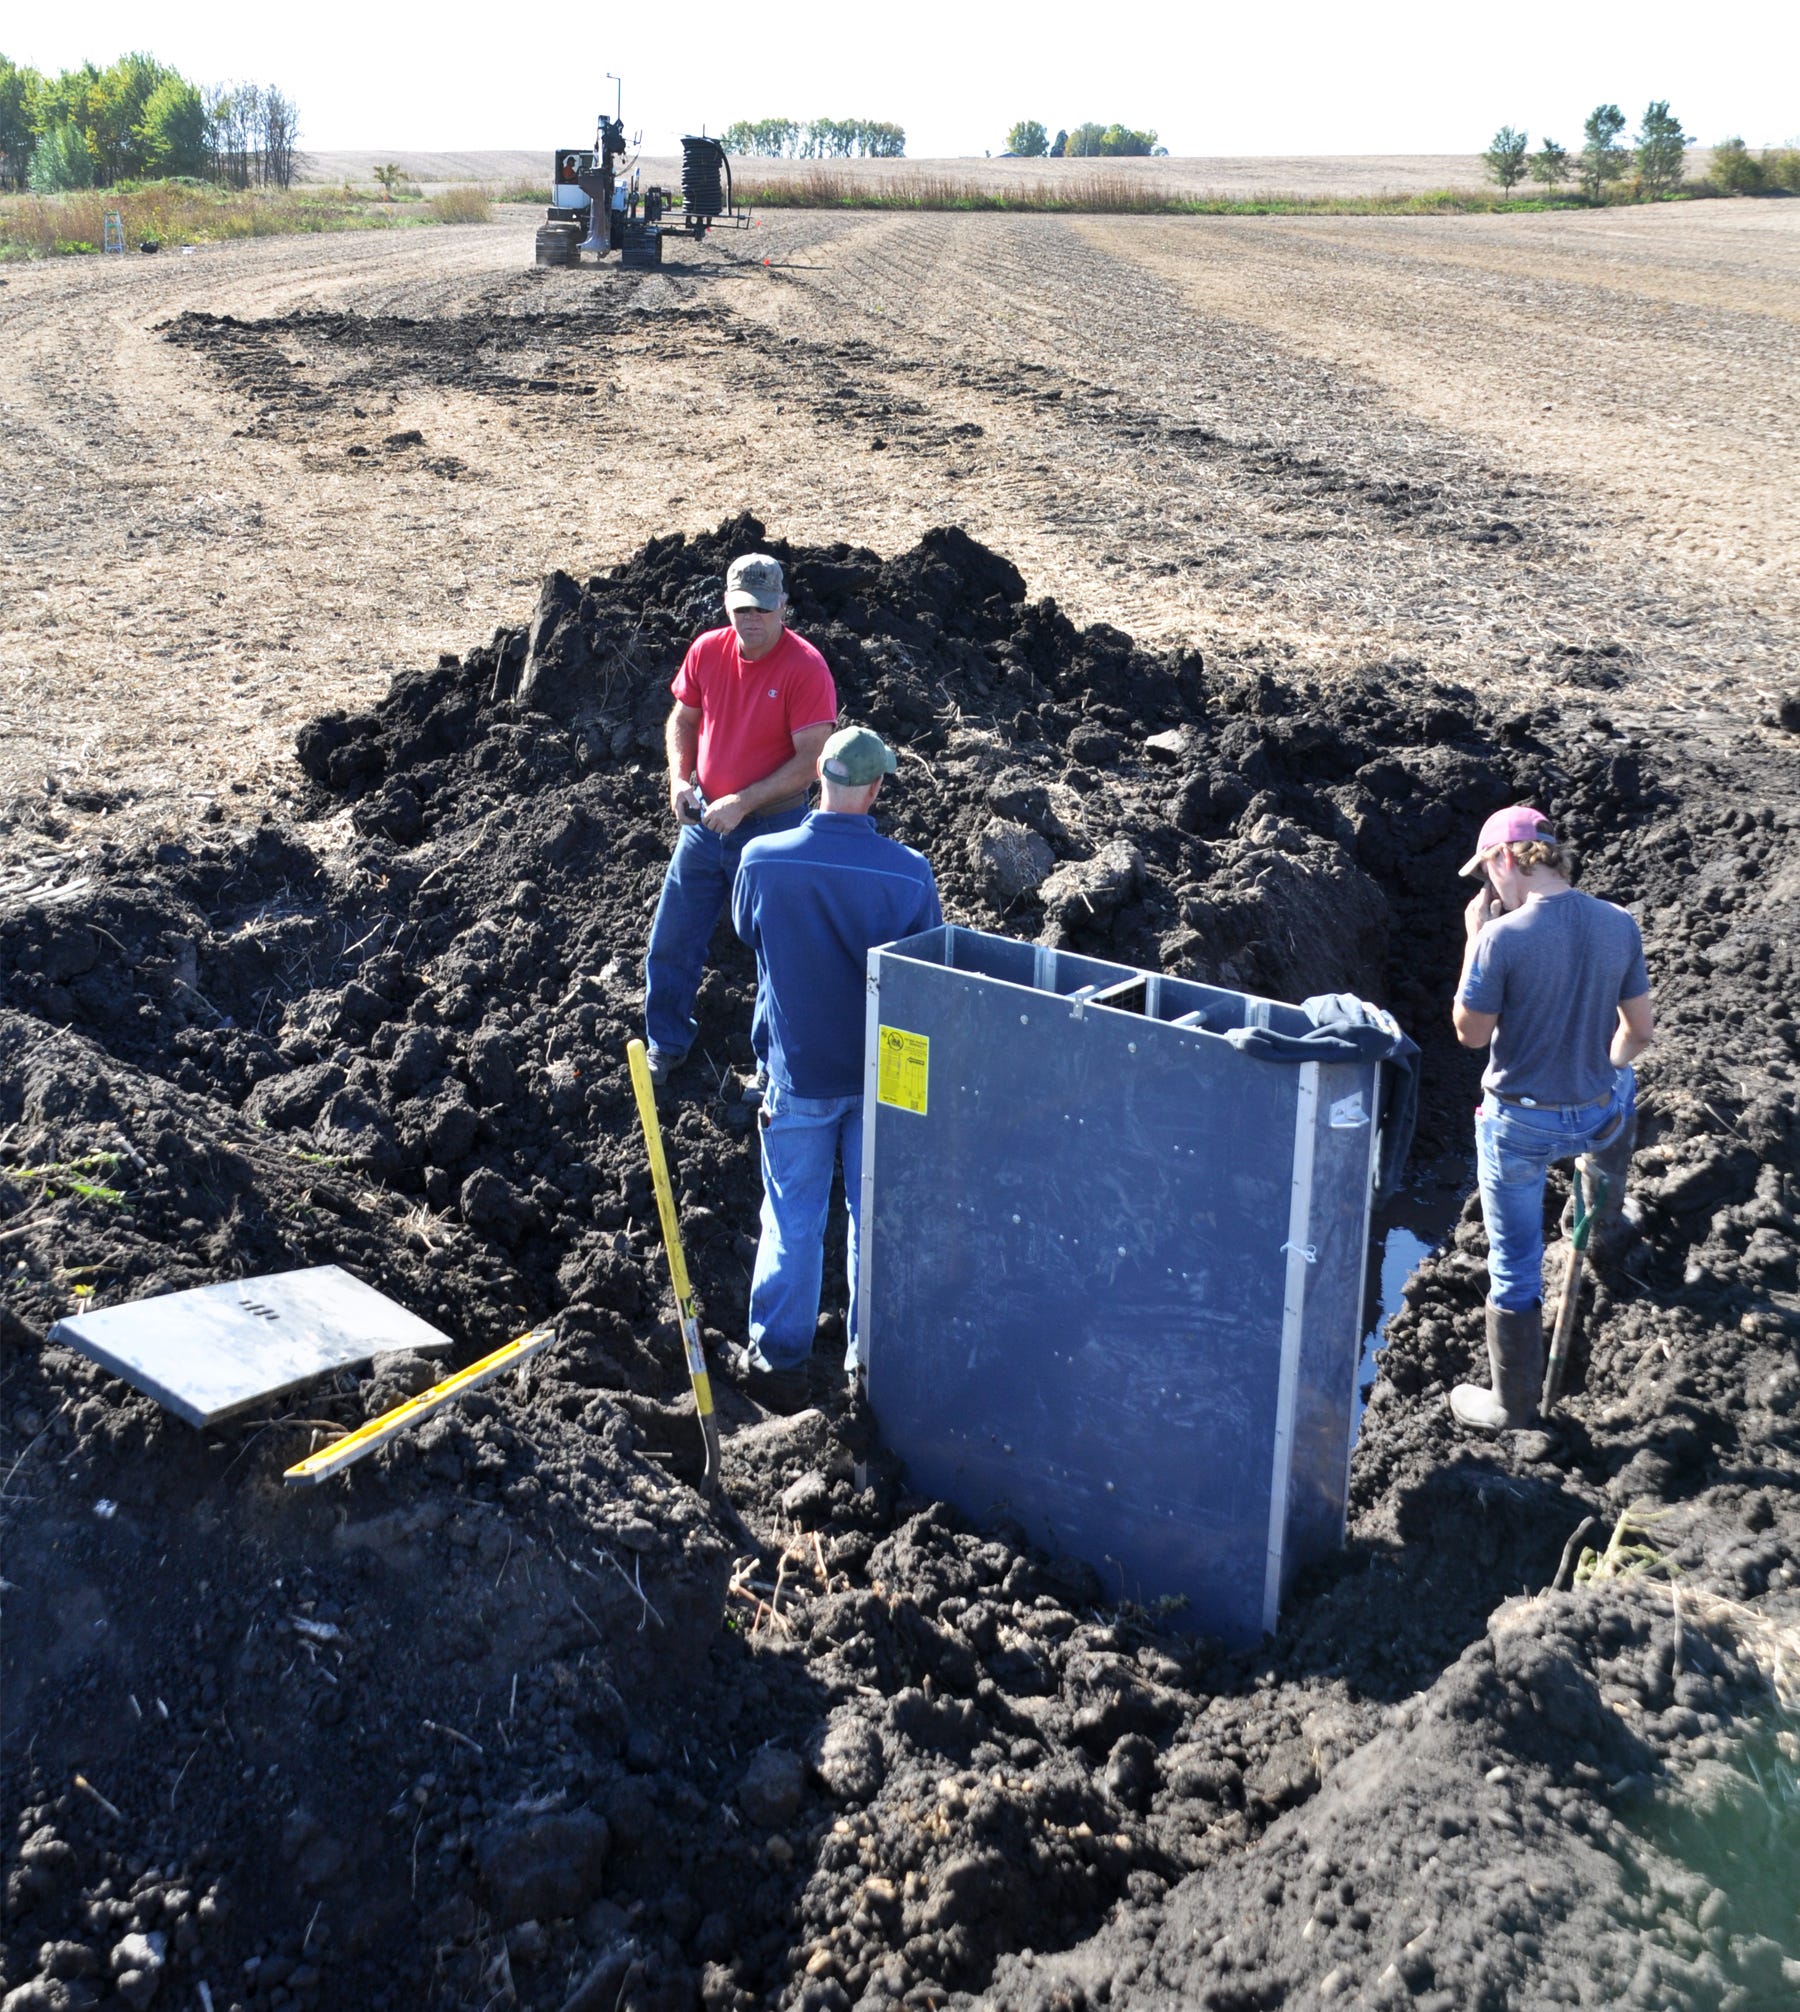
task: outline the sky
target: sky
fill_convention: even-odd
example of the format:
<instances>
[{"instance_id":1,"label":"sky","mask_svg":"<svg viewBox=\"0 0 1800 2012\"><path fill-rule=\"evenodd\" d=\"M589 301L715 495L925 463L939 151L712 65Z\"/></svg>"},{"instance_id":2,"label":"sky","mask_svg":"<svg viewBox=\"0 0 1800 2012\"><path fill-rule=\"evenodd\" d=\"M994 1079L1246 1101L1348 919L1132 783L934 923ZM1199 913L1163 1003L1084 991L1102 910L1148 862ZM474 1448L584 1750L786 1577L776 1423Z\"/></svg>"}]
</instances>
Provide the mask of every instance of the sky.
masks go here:
<instances>
[{"instance_id":1,"label":"sky","mask_svg":"<svg viewBox=\"0 0 1800 2012\"><path fill-rule=\"evenodd\" d=\"M0 54L48 71L143 48L197 82L275 82L299 104L303 149L550 149L591 139L596 112L615 103L608 71L623 76L625 125L653 153L673 152L682 132L720 130L737 118L854 116L900 122L912 158L999 152L1015 119L1039 118L1050 131L1089 119L1154 129L1174 155L1472 153L1504 122L1578 147L1585 114L1600 101L1620 104L1634 129L1647 101L1662 97L1701 143L1738 133L1755 146L1800 140L1800 12L1786 0L1739 0L1712 23L1688 0L1639 0L1629 7L1479 6L1434 0L1293 0L1278 6L1147 0L1134 7L937 0L859 9L839 0L773 0L761 7L696 0L666 10L638 6L400 7L369 0L312 0L295 10L210 0L86 0L78 7L20 6L0 21Z\"/></svg>"}]
</instances>

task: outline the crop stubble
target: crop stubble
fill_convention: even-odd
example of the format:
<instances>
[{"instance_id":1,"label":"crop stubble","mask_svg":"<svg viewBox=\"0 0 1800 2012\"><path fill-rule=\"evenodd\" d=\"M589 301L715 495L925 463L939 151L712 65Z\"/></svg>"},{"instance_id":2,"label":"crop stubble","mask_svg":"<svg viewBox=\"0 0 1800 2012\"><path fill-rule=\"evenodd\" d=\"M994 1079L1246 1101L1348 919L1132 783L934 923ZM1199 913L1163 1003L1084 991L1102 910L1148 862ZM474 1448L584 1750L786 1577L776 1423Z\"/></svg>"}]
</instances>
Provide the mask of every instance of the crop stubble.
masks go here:
<instances>
[{"instance_id":1,"label":"crop stubble","mask_svg":"<svg viewBox=\"0 0 1800 2012\"><path fill-rule=\"evenodd\" d=\"M108 815L182 825L231 784L280 785L291 730L322 703L371 699L391 673L521 616L543 571L615 562L649 536L750 507L789 535L897 548L951 519L1013 555L1033 590L1151 640L1326 672L1400 657L1484 683L1616 682L1615 709L1760 713L1790 672L1799 617L1791 563L1800 223L1790 206L1718 203L1577 218L1173 220L787 214L678 258L660 277L529 272L523 222L395 239L248 243L155 262L72 261L15 272L0 299L0 389L16 512L0 572L0 783L29 854L76 849L94 829L68 801L45 828L45 779L109 795ZM408 365L333 397L346 357L282 318L318 309L469 327L471 368L453 383ZM161 326L190 310L256 322L326 395L260 421L241 387ZM505 374L594 384L591 397L492 388L481 325L549 313L599 316L593 342L509 345ZM383 445L416 427L418 452Z\"/></svg>"}]
</instances>

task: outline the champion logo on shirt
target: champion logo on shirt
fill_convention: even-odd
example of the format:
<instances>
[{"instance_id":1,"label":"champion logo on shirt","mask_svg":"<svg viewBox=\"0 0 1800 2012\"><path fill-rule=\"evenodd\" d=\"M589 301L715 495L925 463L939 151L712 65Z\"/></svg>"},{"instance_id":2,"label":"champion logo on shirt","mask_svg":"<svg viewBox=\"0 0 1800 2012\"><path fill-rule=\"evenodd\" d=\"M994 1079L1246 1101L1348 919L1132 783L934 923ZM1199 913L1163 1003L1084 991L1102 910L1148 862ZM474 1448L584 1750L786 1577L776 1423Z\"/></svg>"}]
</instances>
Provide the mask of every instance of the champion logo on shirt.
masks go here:
<instances>
[{"instance_id":1,"label":"champion logo on shirt","mask_svg":"<svg viewBox=\"0 0 1800 2012\"><path fill-rule=\"evenodd\" d=\"M778 689L774 687L768 688L767 695L769 699L773 700L778 698Z\"/></svg>"}]
</instances>

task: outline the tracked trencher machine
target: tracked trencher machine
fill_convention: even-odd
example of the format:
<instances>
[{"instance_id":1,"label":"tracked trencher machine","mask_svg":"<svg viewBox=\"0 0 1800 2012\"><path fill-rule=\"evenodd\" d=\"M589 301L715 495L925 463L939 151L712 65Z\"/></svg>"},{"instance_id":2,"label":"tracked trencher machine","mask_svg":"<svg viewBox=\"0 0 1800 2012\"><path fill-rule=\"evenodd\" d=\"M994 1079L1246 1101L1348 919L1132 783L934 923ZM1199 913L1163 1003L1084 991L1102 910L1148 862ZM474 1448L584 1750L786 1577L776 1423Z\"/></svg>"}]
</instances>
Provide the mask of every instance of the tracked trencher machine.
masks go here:
<instances>
[{"instance_id":1,"label":"tracked trencher machine","mask_svg":"<svg viewBox=\"0 0 1800 2012\"><path fill-rule=\"evenodd\" d=\"M622 165L629 151L621 116L600 116L593 148L561 148L553 155L551 202L536 238L537 266L575 265L616 251L623 267L653 268L661 264L664 237L674 231L698 240L717 225L745 228L751 219L734 206L730 160L720 141L706 136L683 136L681 189L641 184L637 168Z\"/></svg>"}]
</instances>

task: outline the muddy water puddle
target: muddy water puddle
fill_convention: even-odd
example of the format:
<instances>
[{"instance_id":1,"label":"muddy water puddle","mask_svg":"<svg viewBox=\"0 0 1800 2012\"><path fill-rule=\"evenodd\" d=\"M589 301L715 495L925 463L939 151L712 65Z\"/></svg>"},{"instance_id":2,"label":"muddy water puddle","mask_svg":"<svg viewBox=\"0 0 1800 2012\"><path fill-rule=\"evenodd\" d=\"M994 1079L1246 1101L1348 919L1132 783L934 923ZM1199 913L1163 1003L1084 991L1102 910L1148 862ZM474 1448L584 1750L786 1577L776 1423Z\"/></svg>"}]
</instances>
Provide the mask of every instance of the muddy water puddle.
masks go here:
<instances>
[{"instance_id":1,"label":"muddy water puddle","mask_svg":"<svg viewBox=\"0 0 1800 2012\"><path fill-rule=\"evenodd\" d=\"M1388 1321L1400 1310L1407 1281L1446 1243L1475 1180L1473 1163L1451 1154L1417 1168L1400 1193L1374 1210L1371 1223L1353 1435L1360 1432L1364 1410L1376 1379Z\"/></svg>"}]
</instances>

